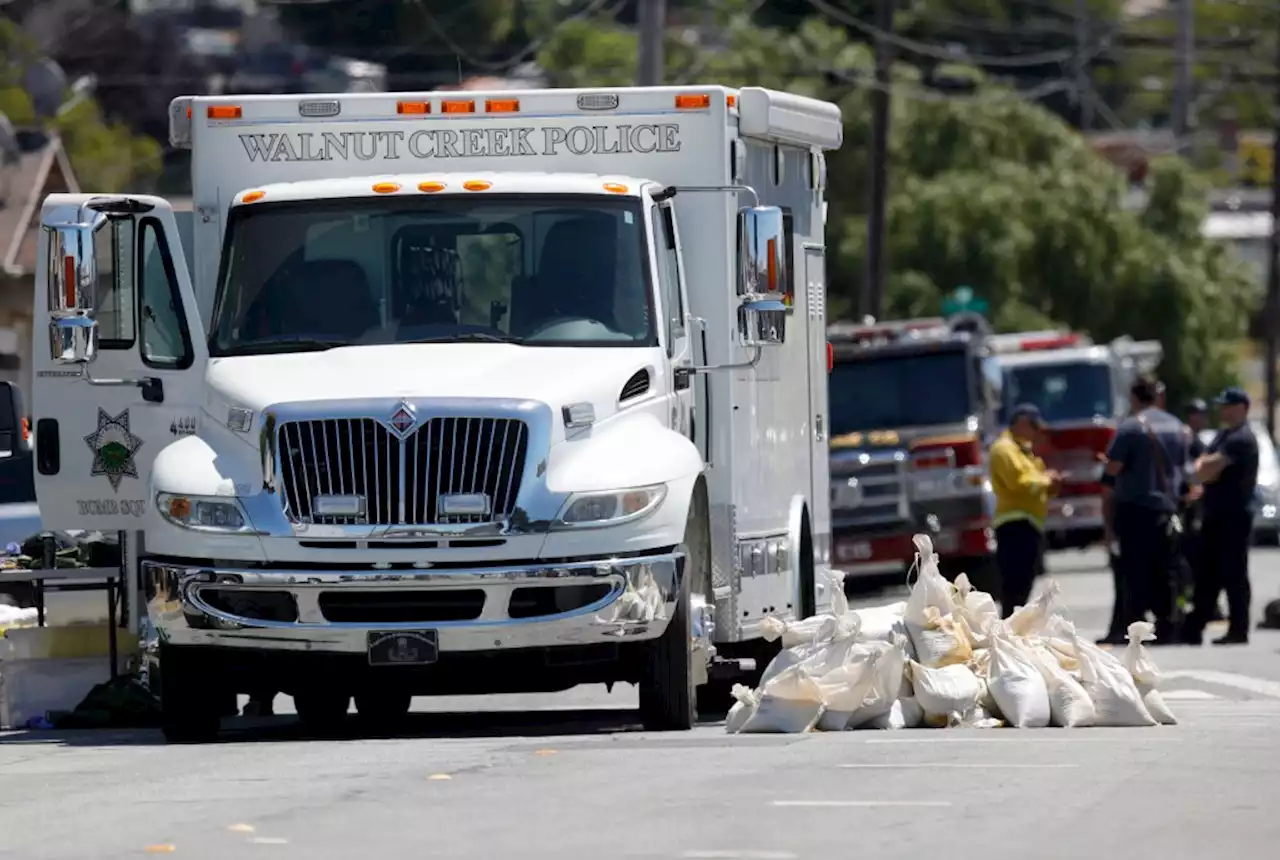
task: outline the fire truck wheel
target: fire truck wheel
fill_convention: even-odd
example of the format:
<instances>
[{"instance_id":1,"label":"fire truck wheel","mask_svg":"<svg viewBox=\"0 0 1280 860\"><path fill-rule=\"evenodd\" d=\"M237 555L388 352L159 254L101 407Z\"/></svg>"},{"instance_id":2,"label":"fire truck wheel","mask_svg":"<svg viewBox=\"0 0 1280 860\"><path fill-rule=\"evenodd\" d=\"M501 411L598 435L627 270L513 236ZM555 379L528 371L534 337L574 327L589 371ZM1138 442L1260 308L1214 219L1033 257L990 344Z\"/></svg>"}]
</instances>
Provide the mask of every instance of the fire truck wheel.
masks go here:
<instances>
[{"instance_id":1,"label":"fire truck wheel","mask_svg":"<svg viewBox=\"0 0 1280 860\"><path fill-rule=\"evenodd\" d=\"M217 673L198 656L161 643L159 677L162 732L167 742L177 744L194 744L211 742L217 739L226 696Z\"/></svg>"}]
</instances>

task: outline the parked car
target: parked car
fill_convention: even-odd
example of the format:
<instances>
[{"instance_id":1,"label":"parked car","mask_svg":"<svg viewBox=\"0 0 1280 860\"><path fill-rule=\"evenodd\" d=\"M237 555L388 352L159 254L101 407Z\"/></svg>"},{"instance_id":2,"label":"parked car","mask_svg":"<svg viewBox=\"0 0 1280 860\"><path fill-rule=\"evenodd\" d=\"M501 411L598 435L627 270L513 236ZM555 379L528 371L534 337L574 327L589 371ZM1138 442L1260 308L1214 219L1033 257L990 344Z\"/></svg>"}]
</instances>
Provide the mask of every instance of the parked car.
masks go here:
<instances>
[{"instance_id":1,"label":"parked car","mask_svg":"<svg viewBox=\"0 0 1280 860\"><path fill-rule=\"evenodd\" d=\"M1256 495L1258 503L1254 519L1253 534L1256 541L1280 545L1280 460L1275 443L1263 421L1251 421L1250 425L1258 442L1259 460ZM1204 430L1199 434L1201 440L1206 446L1212 443L1217 430Z\"/></svg>"}]
</instances>

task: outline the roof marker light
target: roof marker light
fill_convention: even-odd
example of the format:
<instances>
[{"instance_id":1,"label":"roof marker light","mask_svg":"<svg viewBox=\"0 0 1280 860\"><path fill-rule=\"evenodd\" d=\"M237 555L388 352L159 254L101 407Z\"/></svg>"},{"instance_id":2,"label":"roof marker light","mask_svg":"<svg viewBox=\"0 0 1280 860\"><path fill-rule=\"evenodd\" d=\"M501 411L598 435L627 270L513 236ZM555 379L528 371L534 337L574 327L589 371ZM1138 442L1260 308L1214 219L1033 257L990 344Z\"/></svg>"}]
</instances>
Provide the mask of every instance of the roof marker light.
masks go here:
<instances>
[{"instance_id":1,"label":"roof marker light","mask_svg":"<svg viewBox=\"0 0 1280 860\"><path fill-rule=\"evenodd\" d=\"M423 101L397 101L397 113L401 115L421 115L430 114L430 103Z\"/></svg>"},{"instance_id":2,"label":"roof marker light","mask_svg":"<svg viewBox=\"0 0 1280 860\"><path fill-rule=\"evenodd\" d=\"M612 110L619 107L619 95L612 93L585 93L577 95L577 105L580 110Z\"/></svg>"},{"instance_id":3,"label":"roof marker light","mask_svg":"<svg viewBox=\"0 0 1280 860\"><path fill-rule=\"evenodd\" d=\"M433 181L427 181L421 183L417 186L419 191L430 193L442 192L446 187L444 183Z\"/></svg>"},{"instance_id":4,"label":"roof marker light","mask_svg":"<svg viewBox=\"0 0 1280 860\"><path fill-rule=\"evenodd\" d=\"M487 190L493 186L491 182L483 180L469 180L463 183L463 188L469 191L480 191Z\"/></svg>"},{"instance_id":5,"label":"roof marker light","mask_svg":"<svg viewBox=\"0 0 1280 860\"><path fill-rule=\"evenodd\" d=\"M705 109L710 107L711 103L711 98L709 94L680 94L675 97L675 107L678 109Z\"/></svg>"},{"instance_id":6,"label":"roof marker light","mask_svg":"<svg viewBox=\"0 0 1280 860\"><path fill-rule=\"evenodd\" d=\"M728 108L735 108L737 105L737 96L733 94L729 94L726 99Z\"/></svg>"},{"instance_id":7,"label":"roof marker light","mask_svg":"<svg viewBox=\"0 0 1280 860\"><path fill-rule=\"evenodd\" d=\"M211 105L207 107L207 118L211 120L229 120L240 119L242 116L242 108L238 105L222 104L224 105Z\"/></svg>"},{"instance_id":8,"label":"roof marker light","mask_svg":"<svg viewBox=\"0 0 1280 860\"><path fill-rule=\"evenodd\" d=\"M508 113L519 112L520 108L520 103L518 99L487 99L485 103L485 111L488 113Z\"/></svg>"},{"instance_id":9,"label":"roof marker light","mask_svg":"<svg viewBox=\"0 0 1280 860\"><path fill-rule=\"evenodd\" d=\"M629 190L628 186L618 183L605 183L602 188L610 193L621 194L626 194Z\"/></svg>"},{"instance_id":10,"label":"roof marker light","mask_svg":"<svg viewBox=\"0 0 1280 860\"><path fill-rule=\"evenodd\" d=\"M265 197L265 192L258 190L244 192L240 202L245 204L259 201Z\"/></svg>"},{"instance_id":11,"label":"roof marker light","mask_svg":"<svg viewBox=\"0 0 1280 860\"><path fill-rule=\"evenodd\" d=\"M475 113L475 100L443 100L441 104L442 113L448 114L467 113Z\"/></svg>"},{"instance_id":12,"label":"roof marker light","mask_svg":"<svg viewBox=\"0 0 1280 860\"><path fill-rule=\"evenodd\" d=\"M399 184L390 182L384 182L380 183L377 183L372 186L372 190L376 193L381 194L387 194L394 193L400 190L401 186Z\"/></svg>"}]
</instances>

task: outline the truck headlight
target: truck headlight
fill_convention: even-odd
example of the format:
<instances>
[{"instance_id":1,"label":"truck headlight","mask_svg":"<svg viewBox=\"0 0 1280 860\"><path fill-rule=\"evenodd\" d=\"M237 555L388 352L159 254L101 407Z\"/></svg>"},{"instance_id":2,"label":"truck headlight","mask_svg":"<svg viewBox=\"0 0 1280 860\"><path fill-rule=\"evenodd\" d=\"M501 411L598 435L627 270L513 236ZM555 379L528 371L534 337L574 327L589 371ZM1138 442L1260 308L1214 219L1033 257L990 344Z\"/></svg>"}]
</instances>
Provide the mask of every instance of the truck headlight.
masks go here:
<instances>
[{"instance_id":1,"label":"truck headlight","mask_svg":"<svg viewBox=\"0 0 1280 860\"><path fill-rule=\"evenodd\" d=\"M157 507L163 517L169 522L180 527L213 532L247 532L253 530L237 499L224 497L203 497L164 493L158 493L157 498Z\"/></svg>"},{"instance_id":2,"label":"truck headlight","mask_svg":"<svg viewBox=\"0 0 1280 860\"><path fill-rule=\"evenodd\" d=\"M578 528L616 525L639 519L651 513L661 504L666 494L666 485L649 486L615 491L573 494L567 500L554 525L558 528Z\"/></svg>"}]
</instances>

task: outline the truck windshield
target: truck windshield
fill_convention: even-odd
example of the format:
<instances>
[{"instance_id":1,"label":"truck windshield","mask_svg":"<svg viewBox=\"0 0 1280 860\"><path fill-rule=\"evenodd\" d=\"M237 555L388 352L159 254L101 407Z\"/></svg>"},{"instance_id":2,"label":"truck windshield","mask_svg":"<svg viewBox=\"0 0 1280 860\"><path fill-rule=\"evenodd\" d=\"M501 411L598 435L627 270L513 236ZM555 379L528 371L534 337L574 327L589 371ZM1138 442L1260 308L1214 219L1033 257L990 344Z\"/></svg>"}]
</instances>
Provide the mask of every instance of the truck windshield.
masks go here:
<instances>
[{"instance_id":1,"label":"truck windshield","mask_svg":"<svg viewBox=\"0 0 1280 860\"><path fill-rule=\"evenodd\" d=\"M489 340L541 346L656 346L644 220L639 200L569 196L490 196L429 198L424 196L250 204L234 210L228 228L210 342L210 355L221 356L319 349L348 345Z\"/></svg>"},{"instance_id":2,"label":"truck windshield","mask_svg":"<svg viewBox=\"0 0 1280 860\"><path fill-rule=\"evenodd\" d=\"M854 432L963 422L977 410L972 402L967 353L958 350L900 355L871 355L852 361L836 363L829 378L829 397L832 437Z\"/></svg>"},{"instance_id":3,"label":"truck windshield","mask_svg":"<svg viewBox=\"0 0 1280 860\"><path fill-rule=\"evenodd\" d=\"M1011 406L1026 403L1035 404L1040 410L1045 420L1050 422L1092 419L1097 416L1111 416L1113 409L1113 402L1110 371L1107 365L1083 362L1064 362L1015 366L1007 369L1005 385L1006 414Z\"/></svg>"}]
</instances>

